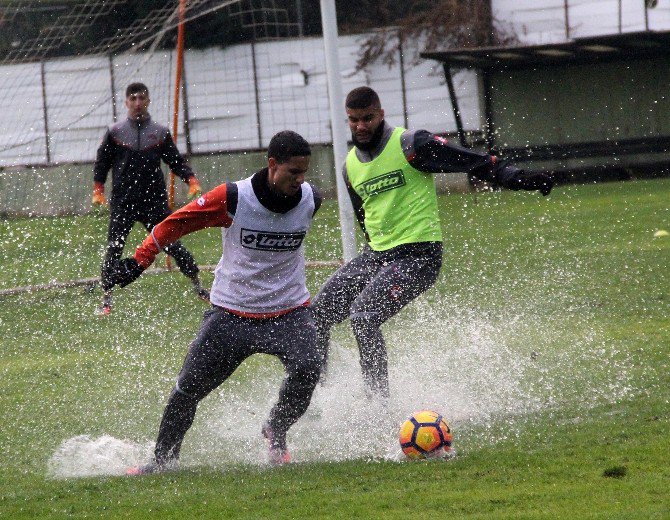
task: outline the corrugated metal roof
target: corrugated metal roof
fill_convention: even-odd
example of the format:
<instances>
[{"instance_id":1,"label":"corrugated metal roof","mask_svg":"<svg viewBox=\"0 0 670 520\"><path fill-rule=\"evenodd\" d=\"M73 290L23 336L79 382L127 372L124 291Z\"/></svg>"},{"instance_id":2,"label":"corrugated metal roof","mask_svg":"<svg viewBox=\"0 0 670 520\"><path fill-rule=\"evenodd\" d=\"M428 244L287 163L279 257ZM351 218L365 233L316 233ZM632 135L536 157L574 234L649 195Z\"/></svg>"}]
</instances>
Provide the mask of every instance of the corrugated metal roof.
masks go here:
<instances>
[{"instance_id":1,"label":"corrugated metal roof","mask_svg":"<svg viewBox=\"0 0 670 520\"><path fill-rule=\"evenodd\" d=\"M657 32L651 31L638 32L580 38L568 42L528 46L463 48L444 51L420 53L422 58L437 60L451 67L488 69L525 68L548 64L587 63L603 62L609 60L640 58L670 55L670 31Z\"/></svg>"}]
</instances>

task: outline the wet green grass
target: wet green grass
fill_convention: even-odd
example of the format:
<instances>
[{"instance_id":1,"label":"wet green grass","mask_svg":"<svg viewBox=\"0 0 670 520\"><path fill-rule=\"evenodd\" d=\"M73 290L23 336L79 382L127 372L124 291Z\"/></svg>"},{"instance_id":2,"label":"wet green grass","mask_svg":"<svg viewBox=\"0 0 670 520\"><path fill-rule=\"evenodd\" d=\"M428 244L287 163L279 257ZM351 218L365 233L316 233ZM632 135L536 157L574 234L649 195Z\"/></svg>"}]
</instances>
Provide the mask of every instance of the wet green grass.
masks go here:
<instances>
[{"instance_id":1,"label":"wet green grass","mask_svg":"<svg viewBox=\"0 0 670 520\"><path fill-rule=\"evenodd\" d=\"M391 518L429 516L464 518L670 518L668 447L670 443L670 237L654 238L656 229L670 230L670 180L660 180L559 187L546 200L533 193L500 193L443 197L441 203L445 241L444 268L436 287L385 326L391 359L397 364L408 330L419 339L453 334L468 323L452 324L449 319L486 324L512 354L539 355L538 370L522 372L530 395L551 403L519 415L498 414L485 421L454 425L460 456L449 462L401 463L355 455L345 462L305 462L281 469L235 463L208 464L203 455L185 445L185 457L198 461L181 472L140 479L113 477L54 479L48 473L49 460L64 440L83 434L139 441L153 438L165 399L188 344L198 329L203 305L190 295L186 281L177 273L146 276L117 295L115 313L103 321L92 316L101 294L83 287L0 297L0 518ZM106 217L0 220L0 289L97 276L105 239ZM338 258L340 249L335 204L326 202L306 246L309 260ZM184 240L201 264L216 264L220 255L220 231L207 229ZM242 388L252 385L257 374L266 375L267 357L246 362L234 378ZM346 350L355 348L350 332L342 325L333 336ZM328 268L309 272L309 286L313 293L328 275ZM221 414L221 405L203 400L198 417ZM137 228L129 240L129 252L143 239L144 232ZM311 439L291 438L298 453ZM448 347L433 363L450 363ZM214 455L236 447L222 446Z\"/></svg>"}]
</instances>

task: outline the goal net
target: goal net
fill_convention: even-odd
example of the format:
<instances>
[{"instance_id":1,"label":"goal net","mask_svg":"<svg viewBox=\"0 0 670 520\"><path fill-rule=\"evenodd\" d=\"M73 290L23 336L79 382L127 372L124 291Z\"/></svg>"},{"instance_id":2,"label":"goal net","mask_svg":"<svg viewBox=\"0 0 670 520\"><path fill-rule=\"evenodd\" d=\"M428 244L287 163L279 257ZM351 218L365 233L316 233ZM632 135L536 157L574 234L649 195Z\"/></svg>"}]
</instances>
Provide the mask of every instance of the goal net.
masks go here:
<instances>
[{"instance_id":1,"label":"goal net","mask_svg":"<svg viewBox=\"0 0 670 520\"><path fill-rule=\"evenodd\" d=\"M94 157L95 146L108 124L124 116L124 89L131 81L144 81L150 88L152 99L152 112L161 120L170 115L176 55L164 46L166 36L174 33L178 23L178 2L168 2L162 7L154 9L118 31L112 36L102 39L79 55L60 58L49 57L87 33L99 20L112 15L127 0L85 0L66 2L57 10L53 10L53 21L44 25L38 34L30 38L12 42L12 47L0 62L0 107L6 116L6 127L12 131L0 134L0 166L43 165L89 161ZM39 4L31 0L16 0L3 9L3 25L9 28L38 8ZM185 22L189 22L237 3L232 1L191 0Z\"/></svg>"},{"instance_id":2,"label":"goal net","mask_svg":"<svg viewBox=\"0 0 670 520\"><path fill-rule=\"evenodd\" d=\"M0 27L9 35L37 11L49 10L48 22L42 25L39 34L13 38L9 50L0 57L0 107L5 121L0 126L0 214L28 214L47 215L81 213L90 209L91 165L107 125L126 117L124 93L129 82L142 81L150 88L151 101L150 111L155 120L172 128L177 57L174 46L179 20L179 1L135 3L125 0L13 0L0 5ZM266 149L272 135L283 129L296 129L313 145L333 143L324 42L319 36L304 37L298 0L189 0L185 15L186 43L183 82L179 106L177 147L188 155L205 189L250 174L259 164L257 153ZM339 37L342 91L364 84L373 84L383 97L389 120L444 133L453 127L448 94L439 77L430 74L430 63L411 70L383 65L370 70L356 70L361 35ZM335 193L335 164L331 148L314 146L312 180L329 194ZM122 10L145 5L157 5L112 34L90 35L97 22L116 16ZM245 43L227 44L191 47L188 42L204 27L211 27L215 38L228 31L227 22L246 35ZM184 201L185 189L179 186L176 195L177 205ZM225 14L227 23L211 24L213 18ZM82 49L67 56L53 57L68 49Z\"/></svg>"},{"instance_id":3,"label":"goal net","mask_svg":"<svg viewBox=\"0 0 670 520\"><path fill-rule=\"evenodd\" d=\"M0 61L0 107L6 120L0 133L0 214L47 214L86 212L90 200L91 164L107 125L126 117L124 89L132 81L143 81L149 88L152 100L150 111L155 120L171 128L177 58L174 43L179 22L179 1L174 0L150 11L105 38L92 39L97 43L72 56L52 57L83 39L91 40L92 26L131 4L126 0L55 0L51 2L13 0L0 9L2 27L10 31L35 10L51 8L49 22L29 38L18 38ZM298 0L189 0L184 18L186 33L197 32L202 21L224 13L248 38L246 43L184 49L184 81L179 106L178 148L191 156L208 186L208 174L220 182L218 154L264 150L273 134L289 127L300 131L311 144L332 142L325 73L323 44L320 38L302 38ZM354 85L362 81L360 73L347 78ZM247 168L245 161L233 161L234 167ZM177 192L177 202L183 201L184 193ZM47 195L36 199L35 192Z\"/></svg>"},{"instance_id":4,"label":"goal net","mask_svg":"<svg viewBox=\"0 0 670 520\"><path fill-rule=\"evenodd\" d=\"M67 2L37 36L16 43L0 61L0 104L8 131L0 132L0 166L41 165L86 162L93 160L96 146L108 124L125 116L124 91L128 83L141 80L149 86L152 102L151 113L165 125L171 121L176 58L175 51L165 47L166 37L173 37L179 22L177 1L169 2L87 49L84 54L59 58L48 58L87 32L95 21L110 15L127 0L84 0L79 2ZM198 31L198 19L225 10L253 35L254 43L210 48L205 50L185 49L186 103L180 103L182 126L185 121L183 110L189 110L190 128L180 128L178 146L194 153L264 148L276 127L290 123L289 111L314 109L300 89L284 90L280 100L275 92L309 83L309 61L318 62L319 58L314 45L294 43L271 49L267 42L271 39L301 36L301 28L287 8L295 0L190 0L185 16L186 31ZM2 26L9 27L37 4L32 0L16 0L3 9ZM301 66L292 56L307 54L316 56ZM317 141L328 142L325 124Z\"/></svg>"}]
</instances>

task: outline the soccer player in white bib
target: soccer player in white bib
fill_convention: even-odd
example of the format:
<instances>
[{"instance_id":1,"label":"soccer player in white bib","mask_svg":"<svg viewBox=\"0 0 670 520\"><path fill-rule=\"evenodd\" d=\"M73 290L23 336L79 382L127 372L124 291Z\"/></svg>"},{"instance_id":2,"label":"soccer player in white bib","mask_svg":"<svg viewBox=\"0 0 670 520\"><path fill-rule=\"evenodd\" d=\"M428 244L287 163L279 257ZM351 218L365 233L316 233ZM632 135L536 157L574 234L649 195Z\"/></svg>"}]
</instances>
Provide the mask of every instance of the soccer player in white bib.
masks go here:
<instances>
[{"instance_id":1,"label":"soccer player in white bib","mask_svg":"<svg viewBox=\"0 0 670 520\"><path fill-rule=\"evenodd\" d=\"M306 286L303 242L322 198L305 179L311 156L309 144L297 133L283 130L273 137L268 148L268 166L244 180L222 184L175 212L156 226L131 257L120 261L116 266L114 278L115 285L124 286L132 282L152 263L159 252L185 234L204 228L217 226L223 228L223 254L217 266L210 296L212 308L206 312L200 329L188 352L164 411L152 460L146 465L130 468L128 475L142 475L174 468L178 461L182 442L194 419L198 402L225 381L246 358L256 353L276 355L284 365L287 374L281 386L278 400L261 430L269 445L269 461L275 465L291 462L286 439L287 431L306 411L319 377L322 356L316 347L316 328L309 309L310 295Z\"/></svg>"}]
</instances>

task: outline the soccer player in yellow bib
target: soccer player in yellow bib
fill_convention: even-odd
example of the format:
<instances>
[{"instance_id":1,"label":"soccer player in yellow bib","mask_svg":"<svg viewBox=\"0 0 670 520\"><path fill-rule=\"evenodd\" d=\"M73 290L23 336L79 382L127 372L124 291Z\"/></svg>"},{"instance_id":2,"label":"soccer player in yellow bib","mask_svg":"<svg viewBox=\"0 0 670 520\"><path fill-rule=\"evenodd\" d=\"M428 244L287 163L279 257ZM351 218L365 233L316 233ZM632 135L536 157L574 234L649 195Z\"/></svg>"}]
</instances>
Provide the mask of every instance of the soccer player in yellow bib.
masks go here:
<instances>
[{"instance_id":1,"label":"soccer player in yellow bib","mask_svg":"<svg viewBox=\"0 0 670 520\"><path fill-rule=\"evenodd\" d=\"M326 357L332 326L349 318L359 349L363 379L370 396L389 399L389 388L386 349L380 326L410 302L433 285L437 278L442 264L442 238L433 173L467 172L481 180L514 190L537 190L547 196L553 187L552 177L542 173L527 173L490 155L463 148L425 130L414 131L392 126L386 122L378 94L370 87L358 87L350 92L345 100L346 112L354 146L348 154L343 170L343 175L356 215L368 242L362 253L339 269L330 277L314 299L312 306L317 325L319 347Z\"/></svg>"}]
</instances>

